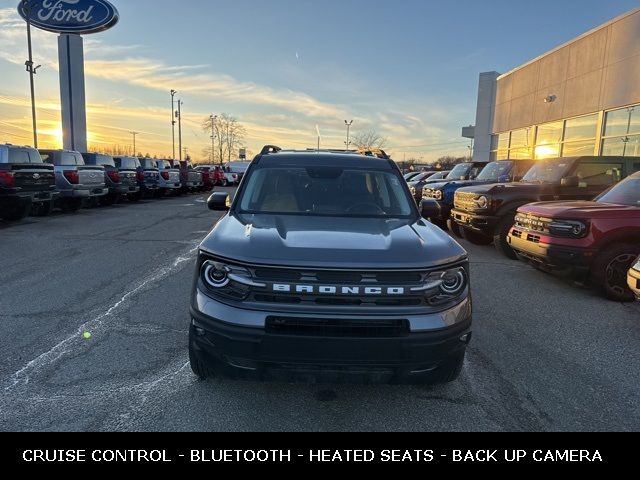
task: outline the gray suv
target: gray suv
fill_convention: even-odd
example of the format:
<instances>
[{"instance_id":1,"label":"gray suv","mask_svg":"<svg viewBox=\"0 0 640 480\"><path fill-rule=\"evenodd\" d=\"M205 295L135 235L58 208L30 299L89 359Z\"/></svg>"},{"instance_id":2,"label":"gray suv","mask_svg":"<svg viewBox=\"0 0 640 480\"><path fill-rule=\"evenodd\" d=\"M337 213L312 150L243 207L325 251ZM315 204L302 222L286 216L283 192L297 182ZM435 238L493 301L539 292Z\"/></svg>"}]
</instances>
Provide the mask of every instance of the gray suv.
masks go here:
<instances>
[{"instance_id":1,"label":"gray suv","mask_svg":"<svg viewBox=\"0 0 640 480\"><path fill-rule=\"evenodd\" d=\"M232 204L228 192L213 193L208 202L209 209L229 210L200 245L192 292L189 350L191 368L201 379L216 374L265 379L297 378L336 381L362 380L386 383L440 383L454 381L462 370L467 345L471 338L472 311L468 256L463 248L439 228L422 219L397 166L389 157L370 157L352 153L282 151L276 147L266 147L251 164Z\"/></svg>"},{"instance_id":2,"label":"gray suv","mask_svg":"<svg viewBox=\"0 0 640 480\"><path fill-rule=\"evenodd\" d=\"M64 211L74 212L82 208L84 201L100 198L108 194L109 190L105 183L105 170L103 166L87 166L81 154L75 151L57 150L40 150L43 161L54 166L56 185L61 195L56 202L56 206Z\"/></svg>"}]
</instances>

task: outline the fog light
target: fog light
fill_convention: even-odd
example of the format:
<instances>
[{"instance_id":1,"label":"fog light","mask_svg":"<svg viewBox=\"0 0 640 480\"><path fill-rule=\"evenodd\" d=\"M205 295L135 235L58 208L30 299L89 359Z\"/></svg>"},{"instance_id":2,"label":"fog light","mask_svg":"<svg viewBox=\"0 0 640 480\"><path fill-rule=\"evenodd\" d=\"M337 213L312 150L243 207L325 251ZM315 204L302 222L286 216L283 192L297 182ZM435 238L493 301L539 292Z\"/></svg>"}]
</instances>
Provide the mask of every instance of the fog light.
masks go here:
<instances>
[{"instance_id":1,"label":"fog light","mask_svg":"<svg viewBox=\"0 0 640 480\"><path fill-rule=\"evenodd\" d=\"M195 335L201 337L206 335L206 331L204 329L197 327L194 328Z\"/></svg>"},{"instance_id":2,"label":"fog light","mask_svg":"<svg viewBox=\"0 0 640 480\"><path fill-rule=\"evenodd\" d=\"M472 332L470 332L460 337L460 341L466 344L469 344L471 340L472 336Z\"/></svg>"}]
</instances>

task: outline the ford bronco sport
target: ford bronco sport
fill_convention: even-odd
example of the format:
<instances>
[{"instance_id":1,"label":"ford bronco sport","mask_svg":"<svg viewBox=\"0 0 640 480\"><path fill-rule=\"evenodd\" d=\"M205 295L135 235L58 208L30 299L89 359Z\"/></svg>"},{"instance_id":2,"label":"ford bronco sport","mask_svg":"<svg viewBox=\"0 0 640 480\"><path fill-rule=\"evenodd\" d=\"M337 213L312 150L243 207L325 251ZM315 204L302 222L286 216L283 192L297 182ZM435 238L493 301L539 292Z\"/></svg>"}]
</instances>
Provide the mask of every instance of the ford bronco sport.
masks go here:
<instances>
[{"instance_id":1,"label":"ford bronco sport","mask_svg":"<svg viewBox=\"0 0 640 480\"><path fill-rule=\"evenodd\" d=\"M502 184L493 184L461 188L456 193L451 218L462 227L463 236L472 243L488 245L493 242L497 250L513 260L518 258L506 239L513 225L517 209L526 204L543 201L572 200L591 200L608 188L634 172L640 170L640 157L592 157L587 156L538 160L525 176L521 182Z\"/></svg>"},{"instance_id":2,"label":"ford bronco sport","mask_svg":"<svg viewBox=\"0 0 640 480\"><path fill-rule=\"evenodd\" d=\"M265 147L252 163L232 203L227 192L215 192L207 202L212 210L229 210L200 245L191 302L190 361L193 372L203 379L216 373L253 378L296 378L337 381L368 381L390 383L450 382L459 375L471 333L471 301L467 252L449 236L421 218L396 164L388 158L368 157L353 153L283 151L276 147Z\"/></svg>"}]
</instances>

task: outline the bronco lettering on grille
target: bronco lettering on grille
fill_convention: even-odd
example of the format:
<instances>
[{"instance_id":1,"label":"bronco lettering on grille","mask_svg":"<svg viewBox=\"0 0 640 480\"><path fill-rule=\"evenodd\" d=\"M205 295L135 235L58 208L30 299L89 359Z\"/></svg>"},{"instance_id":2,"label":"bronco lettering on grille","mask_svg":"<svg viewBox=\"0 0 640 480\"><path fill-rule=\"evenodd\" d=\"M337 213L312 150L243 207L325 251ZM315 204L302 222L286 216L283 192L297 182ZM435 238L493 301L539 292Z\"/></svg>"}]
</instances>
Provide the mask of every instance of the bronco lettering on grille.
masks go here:
<instances>
[{"instance_id":1,"label":"bronco lettering on grille","mask_svg":"<svg viewBox=\"0 0 640 480\"><path fill-rule=\"evenodd\" d=\"M323 295L360 295L371 296L394 295L404 295L406 291L404 287L376 287L332 286L295 285L288 284L272 284L272 292L285 293L318 294Z\"/></svg>"}]
</instances>

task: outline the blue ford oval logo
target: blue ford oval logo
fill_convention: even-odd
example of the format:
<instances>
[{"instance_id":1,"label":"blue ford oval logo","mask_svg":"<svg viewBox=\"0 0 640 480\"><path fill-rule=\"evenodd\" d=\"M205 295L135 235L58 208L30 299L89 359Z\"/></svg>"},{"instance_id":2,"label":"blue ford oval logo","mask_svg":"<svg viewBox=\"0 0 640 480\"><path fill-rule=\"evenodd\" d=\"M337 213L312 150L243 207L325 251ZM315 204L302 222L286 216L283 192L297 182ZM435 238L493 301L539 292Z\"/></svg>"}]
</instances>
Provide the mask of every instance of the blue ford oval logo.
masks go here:
<instances>
[{"instance_id":1,"label":"blue ford oval logo","mask_svg":"<svg viewBox=\"0 0 640 480\"><path fill-rule=\"evenodd\" d=\"M106 0L23 0L18 7L18 12L25 20L30 19L33 26L48 31L56 33L86 34L98 32L109 29L117 23L119 18L118 12L114 6Z\"/></svg>"}]
</instances>

